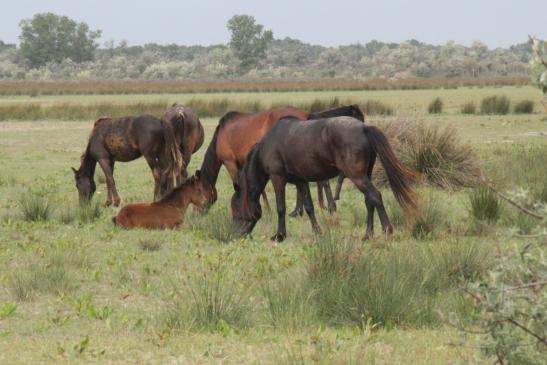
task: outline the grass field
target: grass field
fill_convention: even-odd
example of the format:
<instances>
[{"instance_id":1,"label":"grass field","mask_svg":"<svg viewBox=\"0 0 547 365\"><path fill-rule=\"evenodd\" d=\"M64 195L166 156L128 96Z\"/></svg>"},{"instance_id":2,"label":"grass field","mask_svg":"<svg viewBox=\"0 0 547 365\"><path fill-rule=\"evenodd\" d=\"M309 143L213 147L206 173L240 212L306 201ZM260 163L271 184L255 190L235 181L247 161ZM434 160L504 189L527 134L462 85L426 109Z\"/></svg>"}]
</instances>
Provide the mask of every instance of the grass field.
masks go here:
<instances>
[{"instance_id":1,"label":"grass field","mask_svg":"<svg viewBox=\"0 0 547 365\"><path fill-rule=\"evenodd\" d=\"M362 196L347 182L334 217L318 211L323 234L315 238L307 218L287 218L288 240L275 246L269 239L276 227L276 215L268 212L259 222L251 238L227 240L232 185L224 168L219 179L219 201L205 218L188 212L184 228L176 231L122 231L111 224L116 208L100 208L98 217L79 211L71 166L77 167L93 121L6 121L0 123L0 363L174 363L284 363L288 364L329 363L413 364L482 363L489 360L475 347L475 336L465 337L437 317L438 310L472 321L472 304L457 288L477 275L486 275L498 255L527 242L513 234L531 222L504 204L500 219L479 232L470 213L469 188L449 192L427 187L418 190L437 219L437 229L417 239L401 220L390 190L382 189L390 217L395 221L396 233L389 242L377 232L374 240L363 243L365 212ZM283 101L294 103L337 96L342 100L379 100L395 107L395 116L369 118L368 124L383 123L396 118L408 118L442 126L453 125L463 140L472 144L487 173L504 192L518 187L529 188L528 181L541 184L541 176L547 176L547 163L520 167L530 150L540 157L547 156L547 120L540 110L541 94L531 86L442 90L199 94L18 96L0 97L0 104L42 104L152 101L181 102L194 98L257 100L267 105ZM123 203L151 200L153 190L152 177L143 159L116 164L115 177ZM491 95L507 95L513 103L527 98L536 101L536 112L524 115L460 115L460 105ZM52 210L45 221L29 222L22 217L21 201L28 191L47 200ZM322 264L351 265L355 252L363 266L350 266L364 274L353 281L344 276L334 276L333 283L317 279L330 273ZM218 118L202 118L206 132L206 144L194 156L189 171L198 169ZM427 104L438 95L446 105L442 114L427 115ZM100 179L94 201L105 201L104 179ZM295 205L295 189L289 187L287 207ZM341 294L336 290L345 286L351 291ZM267 187L271 203L273 199L272 187ZM464 341L466 346L451 346Z\"/></svg>"}]
</instances>

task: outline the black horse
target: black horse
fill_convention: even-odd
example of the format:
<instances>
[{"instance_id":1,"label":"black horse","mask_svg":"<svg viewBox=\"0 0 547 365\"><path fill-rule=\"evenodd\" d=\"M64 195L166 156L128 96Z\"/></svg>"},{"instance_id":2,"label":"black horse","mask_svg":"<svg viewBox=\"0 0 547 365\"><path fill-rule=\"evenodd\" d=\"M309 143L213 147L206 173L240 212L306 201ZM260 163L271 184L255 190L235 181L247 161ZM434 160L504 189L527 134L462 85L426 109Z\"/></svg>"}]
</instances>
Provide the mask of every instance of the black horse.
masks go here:
<instances>
[{"instance_id":1,"label":"black horse","mask_svg":"<svg viewBox=\"0 0 547 365\"><path fill-rule=\"evenodd\" d=\"M315 232L319 227L315 217L308 182L330 179L342 173L351 180L364 195L367 209L367 229L365 238L373 236L373 221L374 209L377 208L384 233L392 234L393 229L385 210L380 192L371 183L371 175L377 154L386 171L390 185L396 198L411 220L418 214L417 196L411 185L417 175L399 162L385 136L378 128L364 125L361 121L351 117L341 117L313 120L303 123L294 118L289 117L279 121L251 151L234 187L235 191L231 203L233 218L242 226L245 233L250 233L262 215L259 197L269 179L275 188L278 217L278 229L272 240L281 241L286 237L285 216L285 185L292 182L304 198L304 206Z\"/></svg>"}]
</instances>

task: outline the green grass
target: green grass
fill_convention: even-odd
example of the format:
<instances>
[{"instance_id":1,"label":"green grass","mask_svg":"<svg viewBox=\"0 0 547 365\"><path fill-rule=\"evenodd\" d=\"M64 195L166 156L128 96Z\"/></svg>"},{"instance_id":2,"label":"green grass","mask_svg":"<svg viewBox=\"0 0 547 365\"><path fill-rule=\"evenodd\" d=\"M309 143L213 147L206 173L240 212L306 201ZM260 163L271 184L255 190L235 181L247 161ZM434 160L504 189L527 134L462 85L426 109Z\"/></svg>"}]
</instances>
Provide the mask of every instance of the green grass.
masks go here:
<instances>
[{"instance_id":1,"label":"green grass","mask_svg":"<svg viewBox=\"0 0 547 365\"><path fill-rule=\"evenodd\" d=\"M376 238L363 243L366 213L362 195L347 180L334 217L315 207L324 234L315 238L307 218L287 218L288 240L275 246L269 239L276 229L276 213L265 211L251 238L240 239L232 235L229 202L233 188L225 169L219 174L218 202L205 217L189 211L182 228L171 231L121 230L111 224L117 208L102 208L106 192L105 184L99 184L87 219L82 219L70 166L77 165L94 120L83 122L0 122L0 164L0 284L0 361L4 363L295 363L408 363L423 364L491 362L473 348L472 338L468 347L454 348L448 343L460 341L458 332L438 319L437 310L470 319L473 312L456 288L486 272L497 256L527 241L512 236L516 231L535 233L538 222L531 222L506 205L497 224L480 236L467 228L474 223L467 191L446 191L431 187L418 189L430 221L437 219L432 232L415 239L389 189L381 188L387 211L396 229L391 241L383 237L376 217ZM459 109L464 102L502 93L515 102L524 99L539 100L540 94L530 86L522 88L346 92L195 94L194 98L260 101L265 104L291 99L296 103L330 98L376 100L392 107L394 115L368 117L367 124L381 124L405 116L441 126L450 126L472 147L489 178L505 193L521 187L540 199L547 174L544 161L547 139L537 133L547 130L542 114L462 115ZM153 182L144 159L115 165L115 179L123 203L150 200ZM190 95L42 96L32 99L40 104L157 101L186 101ZM19 197L29 189L46 198L54 208L48 220L27 221L22 218ZM202 118L206 136L205 144L193 157L190 170L198 169L218 118ZM429 101L438 96L444 100L444 111L438 115L425 114ZM295 204L295 187L287 186L287 208ZM4 97L0 103L27 103L26 97ZM270 203L275 207L273 189L267 185ZM329 297L321 298L319 288Z\"/></svg>"}]
</instances>

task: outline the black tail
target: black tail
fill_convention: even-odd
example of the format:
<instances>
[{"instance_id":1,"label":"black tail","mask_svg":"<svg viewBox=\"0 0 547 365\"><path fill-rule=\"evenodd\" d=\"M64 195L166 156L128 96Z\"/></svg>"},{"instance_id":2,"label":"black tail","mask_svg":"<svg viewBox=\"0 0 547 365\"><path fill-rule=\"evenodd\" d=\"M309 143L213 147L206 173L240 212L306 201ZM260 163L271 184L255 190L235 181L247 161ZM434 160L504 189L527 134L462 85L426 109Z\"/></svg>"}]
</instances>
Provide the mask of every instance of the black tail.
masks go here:
<instances>
[{"instance_id":1,"label":"black tail","mask_svg":"<svg viewBox=\"0 0 547 365\"><path fill-rule=\"evenodd\" d=\"M396 156L387 139L381 130L373 126L365 126L365 133L373 149L378 155L387 175L390 186L397 200L409 218L413 221L419 216L418 199L417 195L411 184L418 178L417 173L403 165Z\"/></svg>"},{"instance_id":2,"label":"black tail","mask_svg":"<svg viewBox=\"0 0 547 365\"><path fill-rule=\"evenodd\" d=\"M319 112L314 113L310 113L307 120L317 119L328 118L332 117L345 116L353 117L364 122L365 118L363 113L357 104L353 104L355 105L344 106L331 109Z\"/></svg>"}]
</instances>

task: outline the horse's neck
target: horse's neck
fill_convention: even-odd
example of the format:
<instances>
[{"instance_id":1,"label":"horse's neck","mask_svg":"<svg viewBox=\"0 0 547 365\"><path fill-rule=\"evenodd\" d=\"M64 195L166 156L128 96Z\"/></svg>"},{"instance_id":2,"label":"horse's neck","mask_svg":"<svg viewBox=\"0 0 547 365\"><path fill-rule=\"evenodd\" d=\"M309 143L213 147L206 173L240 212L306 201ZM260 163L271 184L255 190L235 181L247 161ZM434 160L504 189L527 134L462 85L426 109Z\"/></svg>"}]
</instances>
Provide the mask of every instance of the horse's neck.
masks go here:
<instances>
[{"instance_id":1,"label":"horse's neck","mask_svg":"<svg viewBox=\"0 0 547 365\"><path fill-rule=\"evenodd\" d=\"M200 177L205 187L215 188L216 184L222 163L216 154L216 144L215 146L211 146L207 149L206 154L200 169L201 176Z\"/></svg>"},{"instance_id":2,"label":"horse's neck","mask_svg":"<svg viewBox=\"0 0 547 365\"><path fill-rule=\"evenodd\" d=\"M88 177L93 178L97 161L92 157L90 153L86 150L82 159L81 165L80 167L80 171L83 175Z\"/></svg>"}]
</instances>

